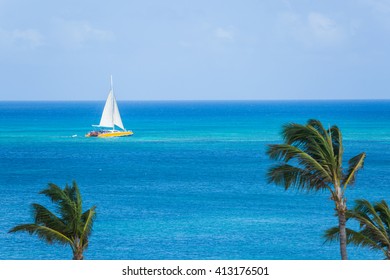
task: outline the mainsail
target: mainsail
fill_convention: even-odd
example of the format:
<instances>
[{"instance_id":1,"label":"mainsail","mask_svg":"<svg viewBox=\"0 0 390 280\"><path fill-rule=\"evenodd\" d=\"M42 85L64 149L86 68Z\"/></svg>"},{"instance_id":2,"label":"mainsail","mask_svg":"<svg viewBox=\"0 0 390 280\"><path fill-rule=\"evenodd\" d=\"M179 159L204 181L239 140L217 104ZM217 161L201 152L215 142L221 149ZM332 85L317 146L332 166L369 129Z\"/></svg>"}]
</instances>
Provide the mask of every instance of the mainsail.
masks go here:
<instances>
[{"instance_id":1,"label":"mainsail","mask_svg":"<svg viewBox=\"0 0 390 280\"><path fill-rule=\"evenodd\" d=\"M111 78L111 88L105 104L99 126L102 127L111 127L114 129L115 125L123 130L125 130L125 129L122 122L120 114L115 97L113 92L112 79L112 75Z\"/></svg>"}]
</instances>

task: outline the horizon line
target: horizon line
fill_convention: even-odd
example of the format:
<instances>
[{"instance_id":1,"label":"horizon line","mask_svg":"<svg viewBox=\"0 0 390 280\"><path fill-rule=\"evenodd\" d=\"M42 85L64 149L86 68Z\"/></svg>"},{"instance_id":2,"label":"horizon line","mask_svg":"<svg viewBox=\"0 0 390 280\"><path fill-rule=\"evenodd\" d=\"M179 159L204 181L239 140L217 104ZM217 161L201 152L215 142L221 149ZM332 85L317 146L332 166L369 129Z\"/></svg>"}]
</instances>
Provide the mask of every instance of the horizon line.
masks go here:
<instances>
[{"instance_id":1,"label":"horizon line","mask_svg":"<svg viewBox=\"0 0 390 280\"><path fill-rule=\"evenodd\" d=\"M117 99L117 101L128 102L248 102L255 101L253 102L264 101L268 101L272 102L277 101L290 101L294 102L307 101L390 101L390 98L369 98L349 99L344 99L142 99L144 100L138 99L134 100L122 99ZM0 100L0 102L98 102L105 101L105 99L93 99L89 100L85 99L75 100L52 100L48 99L32 100L26 99L24 100Z\"/></svg>"}]
</instances>

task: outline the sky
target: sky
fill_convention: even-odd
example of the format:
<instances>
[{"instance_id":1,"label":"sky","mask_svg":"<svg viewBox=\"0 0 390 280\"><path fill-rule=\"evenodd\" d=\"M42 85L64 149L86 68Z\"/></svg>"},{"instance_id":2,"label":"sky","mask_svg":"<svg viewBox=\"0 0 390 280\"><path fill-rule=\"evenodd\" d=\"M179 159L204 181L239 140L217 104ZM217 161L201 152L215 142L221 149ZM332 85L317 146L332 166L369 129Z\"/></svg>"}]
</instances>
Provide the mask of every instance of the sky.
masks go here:
<instances>
[{"instance_id":1,"label":"sky","mask_svg":"<svg viewBox=\"0 0 390 280\"><path fill-rule=\"evenodd\" d=\"M108 1L82 0L53 1L49 0L0 0L0 100L65 100L69 101L88 100L105 100L110 86L110 75L113 75L115 94L118 100L210 100L341 99L388 99L390 90L390 0L229 0L112 0Z\"/></svg>"}]
</instances>

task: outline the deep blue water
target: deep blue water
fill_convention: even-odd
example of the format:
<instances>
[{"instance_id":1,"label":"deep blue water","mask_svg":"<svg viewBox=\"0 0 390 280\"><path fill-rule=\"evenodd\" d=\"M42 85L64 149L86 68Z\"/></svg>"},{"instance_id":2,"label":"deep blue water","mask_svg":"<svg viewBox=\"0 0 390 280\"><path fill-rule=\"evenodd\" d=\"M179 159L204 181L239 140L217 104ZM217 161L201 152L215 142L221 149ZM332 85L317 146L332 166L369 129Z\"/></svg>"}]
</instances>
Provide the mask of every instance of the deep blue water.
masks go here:
<instances>
[{"instance_id":1,"label":"deep blue water","mask_svg":"<svg viewBox=\"0 0 390 280\"><path fill-rule=\"evenodd\" d=\"M323 231L337 224L333 205L328 193L309 194L291 191L266 183L265 174L271 163L265 155L266 144L281 142L280 127L287 122L305 123L309 118L318 118L325 126L337 124L344 134L345 160L363 151L367 153L365 167L358 175L356 184L347 191L348 205L352 205L355 198L366 198L372 201L383 199L390 201L390 101L329 101L281 102L118 102L125 128L134 129L134 137L103 139L84 138L84 134L99 122L104 102L0 102L0 259L71 259L70 247L52 246L26 234L7 234L8 230L17 224L31 222L30 204L36 202L50 206L50 202L39 193L50 181L61 186L76 180L81 190L85 209L96 204L98 213L89 247L85 254L86 259L339 259L338 244L324 244ZM351 259L381 259L381 255L372 251L350 247L348 252Z\"/></svg>"}]
</instances>

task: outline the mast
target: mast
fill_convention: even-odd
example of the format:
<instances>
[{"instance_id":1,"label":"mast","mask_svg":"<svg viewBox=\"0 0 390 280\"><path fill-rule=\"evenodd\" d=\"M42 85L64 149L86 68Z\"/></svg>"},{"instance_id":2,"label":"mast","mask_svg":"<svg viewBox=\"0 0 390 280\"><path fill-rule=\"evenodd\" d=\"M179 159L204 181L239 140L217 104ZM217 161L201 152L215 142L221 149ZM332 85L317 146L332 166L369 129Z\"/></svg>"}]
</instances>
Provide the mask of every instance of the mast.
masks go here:
<instances>
[{"instance_id":1,"label":"mast","mask_svg":"<svg viewBox=\"0 0 390 280\"><path fill-rule=\"evenodd\" d=\"M115 100L113 88L113 82L112 73L110 76L111 79L109 80L111 81L110 85L111 89L110 87L113 96L112 103L112 109L113 107L112 114L113 126L112 130L114 131L115 130L114 117L115 105L114 107Z\"/></svg>"},{"instance_id":2,"label":"mast","mask_svg":"<svg viewBox=\"0 0 390 280\"><path fill-rule=\"evenodd\" d=\"M115 125L122 129L122 130L126 130L125 129L122 122L119 110L113 91L113 80L111 75L110 88L111 86L110 91L105 104L100 122L99 126L101 127L105 127L107 128L112 127L112 130L115 130Z\"/></svg>"}]
</instances>

